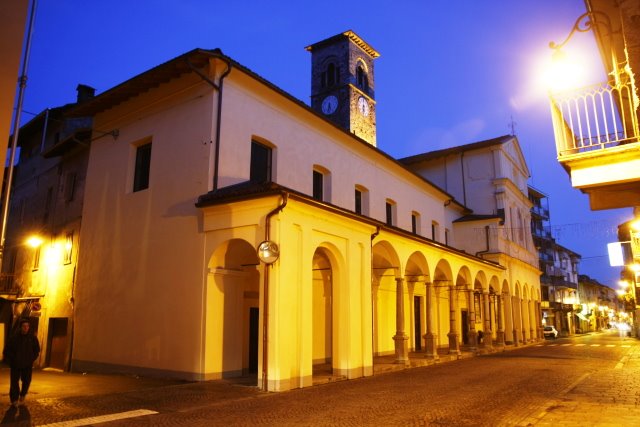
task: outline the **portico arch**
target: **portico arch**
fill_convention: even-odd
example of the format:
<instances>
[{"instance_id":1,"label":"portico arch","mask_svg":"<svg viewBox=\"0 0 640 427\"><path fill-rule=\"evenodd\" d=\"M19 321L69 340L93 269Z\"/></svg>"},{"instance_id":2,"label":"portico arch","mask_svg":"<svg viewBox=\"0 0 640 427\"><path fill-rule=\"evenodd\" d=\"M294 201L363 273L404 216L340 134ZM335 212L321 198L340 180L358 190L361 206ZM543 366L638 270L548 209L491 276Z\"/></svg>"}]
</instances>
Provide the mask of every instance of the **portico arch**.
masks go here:
<instances>
[{"instance_id":1,"label":"portico arch","mask_svg":"<svg viewBox=\"0 0 640 427\"><path fill-rule=\"evenodd\" d=\"M456 300L455 302L458 308L456 315L459 316L459 320L456 331L459 335L459 344L464 345L475 345L475 326L471 323L475 323L475 319L472 296L473 292L472 285L473 281L471 273L467 266L462 266L458 271L455 282L455 288L454 292Z\"/></svg>"},{"instance_id":2,"label":"portico arch","mask_svg":"<svg viewBox=\"0 0 640 427\"><path fill-rule=\"evenodd\" d=\"M417 251L410 255L406 263L404 275L408 297L407 314L409 337L409 347L416 351L423 351L425 348L423 341L428 328L429 306L434 304L427 299L429 297L427 288L430 284L428 264L424 254Z\"/></svg>"},{"instance_id":3,"label":"portico arch","mask_svg":"<svg viewBox=\"0 0 640 427\"><path fill-rule=\"evenodd\" d=\"M253 245L243 239L231 239L219 245L214 251L208 263L208 275L205 302L205 340L204 363L207 378L219 378L239 376L246 374L256 375L257 380L258 364L260 319L259 312L260 273L258 269L259 261Z\"/></svg>"},{"instance_id":4,"label":"portico arch","mask_svg":"<svg viewBox=\"0 0 640 427\"><path fill-rule=\"evenodd\" d=\"M375 244L372 249L372 277L373 331L373 356L391 355L396 353L396 342L393 338L397 335L397 284L396 279L400 279L400 262L397 252L388 241L383 240Z\"/></svg>"},{"instance_id":5,"label":"portico arch","mask_svg":"<svg viewBox=\"0 0 640 427\"><path fill-rule=\"evenodd\" d=\"M434 289L436 296L436 300L438 331L439 345L447 348L449 353L456 354L460 354L458 335L456 297L451 266L447 260L441 258L436 265L433 276Z\"/></svg>"},{"instance_id":6,"label":"portico arch","mask_svg":"<svg viewBox=\"0 0 640 427\"><path fill-rule=\"evenodd\" d=\"M314 253L312 261L312 326L312 362L314 366L325 365L332 366L333 358L333 327L334 323L333 316L333 295L334 291L333 280L333 269L330 257L330 251L326 248L322 247L318 247Z\"/></svg>"}]
</instances>

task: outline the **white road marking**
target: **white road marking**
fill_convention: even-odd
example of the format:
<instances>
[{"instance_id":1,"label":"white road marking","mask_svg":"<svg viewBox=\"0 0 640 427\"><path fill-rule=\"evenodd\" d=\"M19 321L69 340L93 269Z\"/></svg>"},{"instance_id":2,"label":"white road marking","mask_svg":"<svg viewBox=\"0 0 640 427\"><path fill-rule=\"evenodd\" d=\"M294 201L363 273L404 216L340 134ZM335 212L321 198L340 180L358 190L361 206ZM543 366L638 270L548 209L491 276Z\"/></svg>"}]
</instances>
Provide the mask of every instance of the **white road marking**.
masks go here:
<instances>
[{"instance_id":1,"label":"white road marking","mask_svg":"<svg viewBox=\"0 0 640 427\"><path fill-rule=\"evenodd\" d=\"M42 427L70 427L85 426L94 424L130 418L148 415L156 414L159 412L143 409L104 415L74 420L64 421L39 426Z\"/></svg>"},{"instance_id":2,"label":"white road marking","mask_svg":"<svg viewBox=\"0 0 640 427\"><path fill-rule=\"evenodd\" d=\"M573 344L569 343L565 343L565 344L560 345L562 346L570 346Z\"/></svg>"},{"instance_id":3,"label":"white road marking","mask_svg":"<svg viewBox=\"0 0 640 427\"><path fill-rule=\"evenodd\" d=\"M615 347L615 345L611 344L607 344L606 347Z\"/></svg>"},{"instance_id":4,"label":"white road marking","mask_svg":"<svg viewBox=\"0 0 640 427\"><path fill-rule=\"evenodd\" d=\"M587 345L583 343L581 344L575 344L576 347L586 346Z\"/></svg>"},{"instance_id":5,"label":"white road marking","mask_svg":"<svg viewBox=\"0 0 640 427\"><path fill-rule=\"evenodd\" d=\"M594 347L600 347L600 344L592 344L589 346Z\"/></svg>"},{"instance_id":6,"label":"white road marking","mask_svg":"<svg viewBox=\"0 0 640 427\"><path fill-rule=\"evenodd\" d=\"M628 345L621 345L621 347L625 348L629 348L632 346Z\"/></svg>"}]
</instances>

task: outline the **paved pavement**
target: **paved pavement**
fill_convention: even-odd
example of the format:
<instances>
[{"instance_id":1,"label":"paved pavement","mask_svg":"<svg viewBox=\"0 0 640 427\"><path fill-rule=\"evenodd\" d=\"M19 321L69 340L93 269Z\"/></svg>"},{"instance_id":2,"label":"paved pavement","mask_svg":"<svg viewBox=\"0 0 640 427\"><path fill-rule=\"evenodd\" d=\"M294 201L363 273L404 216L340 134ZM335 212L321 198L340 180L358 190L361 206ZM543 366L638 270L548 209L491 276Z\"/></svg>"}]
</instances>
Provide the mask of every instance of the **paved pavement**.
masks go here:
<instances>
[{"instance_id":1,"label":"paved pavement","mask_svg":"<svg viewBox=\"0 0 640 427\"><path fill-rule=\"evenodd\" d=\"M359 380L330 382L324 385L281 393L266 393L237 381L224 380L195 383L115 375L78 374L36 370L27 405L16 410L8 406L8 368L0 368L0 398L7 402L1 423L24 426L49 425L61 426L92 425L107 421L109 426L178 425L434 425L573 426L625 426L640 425L640 341L610 334L595 335L535 343L502 353L397 371L392 369L389 363L379 363L377 375Z\"/></svg>"}]
</instances>

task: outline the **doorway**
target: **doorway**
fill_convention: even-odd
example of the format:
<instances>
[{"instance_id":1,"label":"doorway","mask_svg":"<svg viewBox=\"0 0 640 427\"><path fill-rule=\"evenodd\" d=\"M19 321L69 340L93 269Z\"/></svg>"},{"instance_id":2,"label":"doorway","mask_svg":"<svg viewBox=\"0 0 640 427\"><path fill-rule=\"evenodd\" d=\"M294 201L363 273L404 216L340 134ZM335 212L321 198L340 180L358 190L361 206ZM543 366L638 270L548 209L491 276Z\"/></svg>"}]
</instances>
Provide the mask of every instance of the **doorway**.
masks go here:
<instances>
[{"instance_id":1,"label":"doorway","mask_svg":"<svg viewBox=\"0 0 640 427\"><path fill-rule=\"evenodd\" d=\"M461 310L461 319L462 337L462 341L464 345L468 345L469 343L469 328L468 311L466 310Z\"/></svg>"},{"instance_id":2,"label":"doorway","mask_svg":"<svg viewBox=\"0 0 640 427\"><path fill-rule=\"evenodd\" d=\"M259 330L259 308L255 307L251 307L249 314L249 354L248 373L257 373L258 369L258 350L259 336L258 338Z\"/></svg>"},{"instance_id":3,"label":"doorway","mask_svg":"<svg viewBox=\"0 0 640 427\"><path fill-rule=\"evenodd\" d=\"M68 328L68 318L50 318L49 323L47 345L48 350L46 360L46 366L62 370L65 370L66 364L66 353L68 345L68 336L67 332Z\"/></svg>"},{"instance_id":4,"label":"doorway","mask_svg":"<svg viewBox=\"0 0 640 427\"><path fill-rule=\"evenodd\" d=\"M417 296L414 296L414 330L415 334L414 339L415 351L419 351L422 350L422 341L421 318L421 297Z\"/></svg>"}]
</instances>

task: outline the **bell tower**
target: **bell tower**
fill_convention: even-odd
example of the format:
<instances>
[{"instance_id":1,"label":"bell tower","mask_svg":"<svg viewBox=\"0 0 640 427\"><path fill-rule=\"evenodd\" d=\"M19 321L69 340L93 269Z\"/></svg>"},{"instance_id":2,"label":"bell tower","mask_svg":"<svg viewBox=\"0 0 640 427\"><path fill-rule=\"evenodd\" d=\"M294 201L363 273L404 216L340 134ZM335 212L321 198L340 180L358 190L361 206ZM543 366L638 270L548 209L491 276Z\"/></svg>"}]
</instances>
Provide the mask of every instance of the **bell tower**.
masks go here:
<instances>
[{"instance_id":1,"label":"bell tower","mask_svg":"<svg viewBox=\"0 0 640 427\"><path fill-rule=\"evenodd\" d=\"M376 147L376 119L374 73L374 60L380 54L350 30L306 47L312 54L311 103L313 109L346 130L352 133Z\"/></svg>"}]
</instances>

